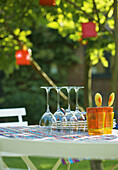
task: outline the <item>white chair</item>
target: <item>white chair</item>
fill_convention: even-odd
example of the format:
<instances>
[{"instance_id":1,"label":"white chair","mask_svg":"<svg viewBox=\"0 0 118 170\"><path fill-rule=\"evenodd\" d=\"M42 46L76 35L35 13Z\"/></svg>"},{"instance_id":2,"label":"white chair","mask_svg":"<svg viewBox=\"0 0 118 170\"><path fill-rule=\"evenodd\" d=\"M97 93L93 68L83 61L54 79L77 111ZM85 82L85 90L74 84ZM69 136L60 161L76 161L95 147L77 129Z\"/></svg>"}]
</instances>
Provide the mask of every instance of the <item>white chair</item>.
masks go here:
<instances>
[{"instance_id":1,"label":"white chair","mask_svg":"<svg viewBox=\"0 0 118 170\"><path fill-rule=\"evenodd\" d=\"M23 121L22 115L23 116L27 115L26 114L26 109L24 108L10 108L8 109L0 109L0 117L18 117L18 121L16 122L10 122L0 123L0 127L13 126L27 126L28 124L28 122L27 121ZM13 153L13 154L6 153L2 152L1 155L2 156L9 156L7 157L13 156L18 157L20 156L27 166L29 170L37 170L37 169L28 157L29 156L22 155L18 155ZM4 169L8 169L6 170L10 169L8 167L3 160L1 160L3 165Z\"/></svg>"}]
</instances>

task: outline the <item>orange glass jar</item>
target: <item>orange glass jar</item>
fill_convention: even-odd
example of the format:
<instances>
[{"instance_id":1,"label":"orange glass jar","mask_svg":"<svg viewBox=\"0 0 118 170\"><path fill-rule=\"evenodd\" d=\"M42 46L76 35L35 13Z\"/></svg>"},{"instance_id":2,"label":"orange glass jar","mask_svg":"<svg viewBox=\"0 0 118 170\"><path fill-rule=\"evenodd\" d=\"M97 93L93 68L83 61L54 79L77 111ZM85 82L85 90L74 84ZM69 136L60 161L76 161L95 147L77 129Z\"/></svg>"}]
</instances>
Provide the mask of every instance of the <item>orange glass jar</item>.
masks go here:
<instances>
[{"instance_id":1,"label":"orange glass jar","mask_svg":"<svg viewBox=\"0 0 118 170\"><path fill-rule=\"evenodd\" d=\"M114 116L113 107L103 107L105 112L105 116L104 129L104 134L112 134L113 124L113 120Z\"/></svg>"},{"instance_id":2,"label":"orange glass jar","mask_svg":"<svg viewBox=\"0 0 118 170\"><path fill-rule=\"evenodd\" d=\"M87 110L87 119L88 131L89 135L100 135L104 134L104 126L105 116L105 112L103 107L93 107L85 109Z\"/></svg>"}]
</instances>

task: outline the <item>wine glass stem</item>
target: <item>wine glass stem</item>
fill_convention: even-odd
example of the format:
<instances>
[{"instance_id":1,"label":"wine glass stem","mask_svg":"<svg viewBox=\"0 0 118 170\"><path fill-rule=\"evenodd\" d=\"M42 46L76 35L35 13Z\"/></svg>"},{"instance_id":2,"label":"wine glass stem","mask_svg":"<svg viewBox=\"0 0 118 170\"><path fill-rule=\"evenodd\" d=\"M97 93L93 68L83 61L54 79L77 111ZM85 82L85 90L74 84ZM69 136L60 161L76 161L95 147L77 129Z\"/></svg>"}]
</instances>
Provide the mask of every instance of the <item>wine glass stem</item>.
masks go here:
<instances>
[{"instance_id":1,"label":"wine glass stem","mask_svg":"<svg viewBox=\"0 0 118 170\"><path fill-rule=\"evenodd\" d=\"M60 89L57 89L57 110L60 110Z\"/></svg>"},{"instance_id":2,"label":"wine glass stem","mask_svg":"<svg viewBox=\"0 0 118 170\"><path fill-rule=\"evenodd\" d=\"M76 110L78 110L78 91L79 90L75 89L76 95Z\"/></svg>"},{"instance_id":3,"label":"wine glass stem","mask_svg":"<svg viewBox=\"0 0 118 170\"><path fill-rule=\"evenodd\" d=\"M67 90L68 94L68 109L70 112L70 89Z\"/></svg>"},{"instance_id":4,"label":"wine glass stem","mask_svg":"<svg viewBox=\"0 0 118 170\"><path fill-rule=\"evenodd\" d=\"M50 89L48 89L46 90L47 94L47 111L51 110L49 108L49 93Z\"/></svg>"}]
</instances>

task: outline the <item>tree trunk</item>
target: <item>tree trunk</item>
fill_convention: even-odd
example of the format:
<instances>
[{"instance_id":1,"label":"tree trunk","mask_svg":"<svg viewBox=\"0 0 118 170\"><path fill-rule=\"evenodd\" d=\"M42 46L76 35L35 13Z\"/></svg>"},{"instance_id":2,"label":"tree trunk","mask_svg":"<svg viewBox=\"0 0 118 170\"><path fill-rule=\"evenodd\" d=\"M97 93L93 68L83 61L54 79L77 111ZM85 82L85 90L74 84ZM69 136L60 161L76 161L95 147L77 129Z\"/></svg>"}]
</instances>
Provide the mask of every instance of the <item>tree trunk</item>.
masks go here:
<instances>
[{"instance_id":1,"label":"tree trunk","mask_svg":"<svg viewBox=\"0 0 118 170\"><path fill-rule=\"evenodd\" d=\"M117 0L114 0L114 15L115 29L114 34L115 48L115 54L114 58L112 57L113 58L112 61L112 69L110 70L112 70L111 85L111 91L115 93L116 93L117 87L118 73L118 4Z\"/></svg>"},{"instance_id":2,"label":"tree trunk","mask_svg":"<svg viewBox=\"0 0 118 170\"><path fill-rule=\"evenodd\" d=\"M92 80L92 75L91 71L92 73L92 68L90 58L89 57L85 57L85 69L84 73L85 71L84 76L84 106L85 108L93 106L92 105L92 93L91 86L92 82L91 84Z\"/></svg>"},{"instance_id":3,"label":"tree trunk","mask_svg":"<svg viewBox=\"0 0 118 170\"><path fill-rule=\"evenodd\" d=\"M91 160L90 162L91 170L103 170L103 165L102 160Z\"/></svg>"}]
</instances>

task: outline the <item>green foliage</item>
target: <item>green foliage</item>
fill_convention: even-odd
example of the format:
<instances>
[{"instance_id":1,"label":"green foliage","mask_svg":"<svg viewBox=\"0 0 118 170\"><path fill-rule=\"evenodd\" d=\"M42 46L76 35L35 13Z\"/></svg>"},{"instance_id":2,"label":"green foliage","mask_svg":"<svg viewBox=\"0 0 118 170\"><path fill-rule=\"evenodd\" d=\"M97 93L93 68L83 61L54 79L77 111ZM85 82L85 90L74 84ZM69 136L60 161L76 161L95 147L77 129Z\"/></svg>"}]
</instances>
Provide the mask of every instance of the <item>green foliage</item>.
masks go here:
<instances>
[{"instance_id":1,"label":"green foliage","mask_svg":"<svg viewBox=\"0 0 118 170\"><path fill-rule=\"evenodd\" d=\"M38 2L26 1L27 2L19 0L16 3L16 0L6 0L8 1L1 0L0 3L0 51L2 58L1 62L0 63L0 70L2 70L8 75L12 73L17 67L15 63L15 50L17 50L22 47L20 47L19 40L24 44L30 48L32 47L32 43L33 42L29 41L29 36L31 33L31 28L33 24L33 22L37 21L38 15L41 11L40 12L40 8L37 8ZM40 22L37 22L37 27L39 23ZM43 21L43 16L42 19L41 21Z\"/></svg>"},{"instance_id":2,"label":"green foliage","mask_svg":"<svg viewBox=\"0 0 118 170\"><path fill-rule=\"evenodd\" d=\"M74 1L67 0L69 1L61 0L63 1L58 2L56 6L56 10L50 10L46 8L45 9L46 13L46 17L48 21L48 22L47 26L51 28L58 29L58 32L64 37L66 37L69 33L69 38L73 40L74 41L78 41L82 36L82 28L81 23L92 21L97 24L96 25L96 31L98 32L98 36L94 38L84 39L82 41L83 44L85 40L88 41L88 46L87 55L89 55L93 65L97 64L99 61L104 65L102 66L108 67L108 62L105 60L103 51L108 50L106 51L110 50L109 45L107 44L115 42L114 41L113 36L114 25L113 14L113 0L112 1L106 0L103 2L98 0L94 1L91 0L81 1L72 0ZM115 48L112 48L112 55L114 55Z\"/></svg>"},{"instance_id":3,"label":"green foliage","mask_svg":"<svg viewBox=\"0 0 118 170\"><path fill-rule=\"evenodd\" d=\"M8 56L6 60L7 55L14 56L14 50L17 50L19 48L19 44L17 40L18 39L24 44L25 44L30 48L34 48L31 40L29 40L29 34L33 34L32 27L34 32L41 25L47 25L48 27L56 29L63 38L67 36L74 41L78 42L82 35L82 30L81 23L84 22L92 21L96 23L97 27L96 29L98 33L98 37L86 39L91 45L91 42L93 46L89 46L89 50L87 52L91 59L93 59L92 63L97 65L97 62L101 61L105 67L108 65L102 54L100 59L98 54L94 57L90 55L96 54L96 50L100 51L98 47L102 47L102 50L110 50L109 43L113 43L113 38L111 35L113 32L114 27L113 12L113 0L109 1L110 0L105 0L104 2L97 0L95 2L91 0L75 1L77 0L70 1L60 0L56 0L56 6L52 7L40 6L38 0L32 2L31 0L24 2L26 1L17 0L17 4L15 0L8 0L6 1L2 0L0 3L0 42L0 47L3 59L0 68L2 70L7 74L12 73L16 67L13 57L11 62ZM49 49L46 53L49 53L49 57L53 59L54 55ZM4 64L8 58L8 64L10 61L11 66L7 66L7 70ZM115 48L112 49L112 54L114 54ZM45 55L42 51L42 56ZM81 41L84 43L84 39ZM105 38L105 34L106 36L106 41ZM15 35L14 37L13 32ZM94 40L94 46L93 42Z\"/></svg>"},{"instance_id":4,"label":"green foliage","mask_svg":"<svg viewBox=\"0 0 118 170\"><path fill-rule=\"evenodd\" d=\"M16 107L26 107L27 113L27 117L26 115L25 119L28 120L29 124L38 124L41 116L46 110L46 95L44 90L39 88L42 86L48 85L47 81L42 80L41 76L36 73L32 68L31 66L20 66L19 69L15 70L13 74L12 75L11 73L9 77L4 76L2 80L2 86L3 94L1 97L0 104L3 108ZM78 57L74 54L74 47L75 43L74 43L67 38L62 38L57 32L47 28L43 26L40 26L40 27L36 29L32 28L32 35L30 35L29 39L32 40L33 48L33 57L39 64L42 68L54 82L58 85L63 85L67 83L66 79L69 68L72 64L79 62L79 61ZM53 90L50 94L50 108L53 113L56 109L56 105L57 101L56 94ZM55 65L57 71L53 71ZM67 107L66 102L65 105L63 104L63 107ZM63 102L64 104L64 99L62 99L62 104ZM41 38L36 38L39 37Z\"/></svg>"}]
</instances>

